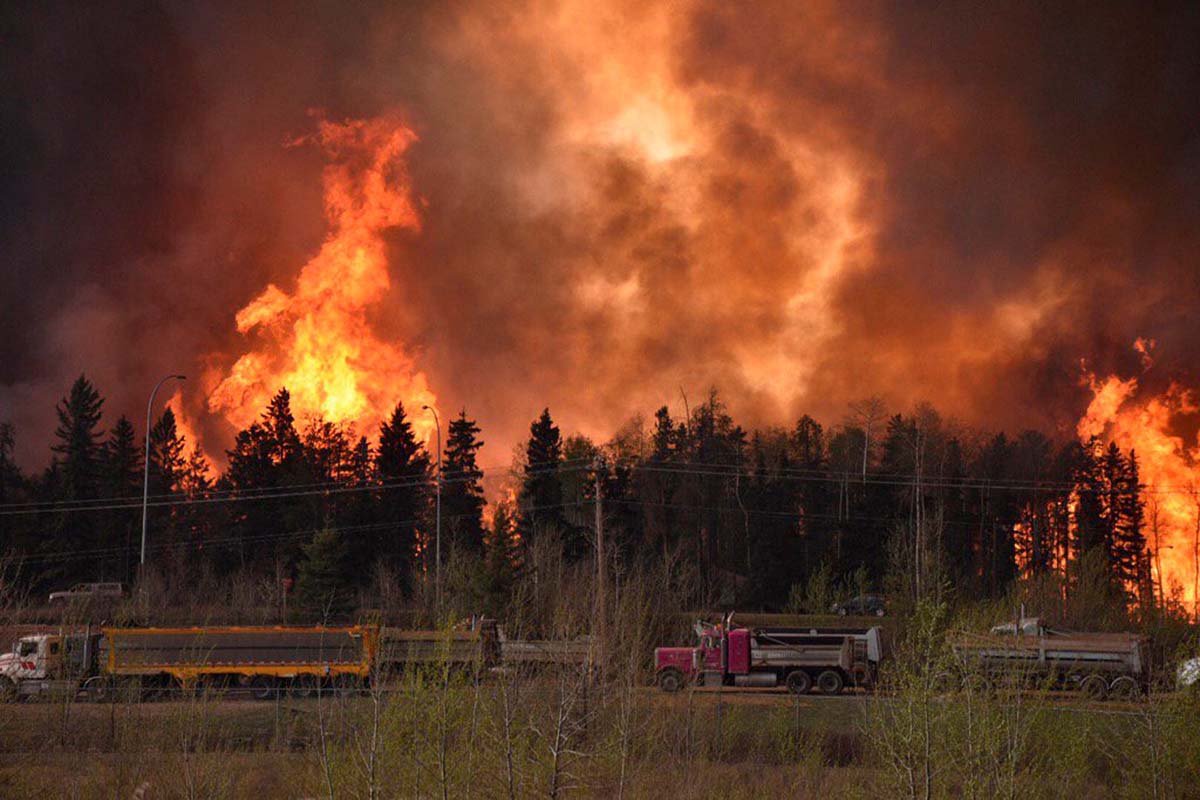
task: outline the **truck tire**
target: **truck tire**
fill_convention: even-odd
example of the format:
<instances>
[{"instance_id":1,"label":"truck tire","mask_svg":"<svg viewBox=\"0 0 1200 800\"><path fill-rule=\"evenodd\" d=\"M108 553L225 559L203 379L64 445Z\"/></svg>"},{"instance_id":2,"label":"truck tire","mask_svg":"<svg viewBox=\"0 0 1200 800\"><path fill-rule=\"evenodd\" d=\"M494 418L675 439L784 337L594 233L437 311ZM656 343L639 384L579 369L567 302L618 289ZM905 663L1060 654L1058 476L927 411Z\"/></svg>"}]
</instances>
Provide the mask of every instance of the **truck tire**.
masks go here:
<instances>
[{"instance_id":1,"label":"truck tire","mask_svg":"<svg viewBox=\"0 0 1200 800\"><path fill-rule=\"evenodd\" d=\"M267 700L274 699L278 690L275 679L270 676L264 675L257 675L252 678L250 682L251 696L258 700Z\"/></svg>"},{"instance_id":2,"label":"truck tire","mask_svg":"<svg viewBox=\"0 0 1200 800\"><path fill-rule=\"evenodd\" d=\"M787 688L791 693L799 695L806 694L811 690L813 682L811 676L803 670L794 670L786 677L786 684Z\"/></svg>"},{"instance_id":3,"label":"truck tire","mask_svg":"<svg viewBox=\"0 0 1200 800\"><path fill-rule=\"evenodd\" d=\"M1108 686L1106 681L1100 674L1092 674L1083 679L1080 685L1081 691L1088 697L1093 700L1104 700L1107 695Z\"/></svg>"},{"instance_id":4,"label":"truck tire","mask_svg":"<svg viewBox=\"0 0 1200 800\"><path fill-rule=\"evenodd\" d=\"M852 685L860 688L869 689L872 683L871 671L868 665L861 662L857 662L851 667L850 674Z\"/></svg>"},{"instance_id":5,"label":"truck tire","mask_svg":"<svg viewBox=\"0 0 1200 800\"><path fill-rule=\"evenodd\" d=\"M175 693L171 691L169 684L165 684L160 677L156 676L152 678L143 678L140 684L140 697L143 702L159 702L164 700L175 699Z\"/></svg>"},{"instance_id":6,"label":"truck tire","mask_svg":"<svg viewBox=\"0 0 1200 800\"><path fill-rule=\"evenodd\" d=\"M0 703L8 703L15 702L18 697L18 687L15 681L7 678L0 678Z\"/></svg>"},{"instance_id":7,"label":"truck tire","mask_svg":"<svg viewBox=\"0 0 1200 800\"><path fill-rule=\"evenodd\" d=\"M337 696L346 697L351 696L362 692L364 687L364 682L357 676L349 674L341 674L334 677L332 683L332 689Z\"/></svg>"},{"instance_id":8,"label":"truck tire","mask_svg":"<svg viewBox=\"0 0 1200 800\"><path fill-rule=\"evenodd\" d=\"M1113 697L1124 699L1130 699L1138 695L1139 691L1138 685L1135 679L1125 674L1114 679L1108 688L1108 694Z\"/></svg>"},{"instance_id":9,"label":"truck tire","mask_svg":"<svg viewBox=\"0 0 1200 800\"><path fill-rule=\"evenodd\" d=\"M659 674L658 681L659 687L664 691L670 693L677 692L683 688L684 684L684 679L682 674L678 669L669 668L664 670Z\"/></svg>"},{"instance_id":10,"label":"truck tire","mask_svg":"<svg viewBox=\"0 0 1200 800\"><path fill-rule=\"evenodd\" d=\"M942 694L946 694L957 691L962 688L962 679L958 674L952 671L946 670L936 673L933 678L932 686L935 691Z\"/></svg>"},{"instance_id":11,"label":"truck tire","mask_svg":"<svg viewBox=\"0 0 1200 800\"><path fill-rule=\"evenodd\" d=\"M819 675L817 681L817 685L822 694L829 695L837 695L844 689L844 678L840 672L832 670L826 670Z\"/></svg>"},{"instance_id":12,"label":"truck tire","mask_svg":"<svg viewBox=\"0 0 1200 800\"><path fill-rule=\"evenodd\" d=\"M88 700L92 702L106 702L113 698L112 686L108 679L104 677L97 676L89 679L84 683L83 688L84 693Z\"/></svg>"}]
</instances>

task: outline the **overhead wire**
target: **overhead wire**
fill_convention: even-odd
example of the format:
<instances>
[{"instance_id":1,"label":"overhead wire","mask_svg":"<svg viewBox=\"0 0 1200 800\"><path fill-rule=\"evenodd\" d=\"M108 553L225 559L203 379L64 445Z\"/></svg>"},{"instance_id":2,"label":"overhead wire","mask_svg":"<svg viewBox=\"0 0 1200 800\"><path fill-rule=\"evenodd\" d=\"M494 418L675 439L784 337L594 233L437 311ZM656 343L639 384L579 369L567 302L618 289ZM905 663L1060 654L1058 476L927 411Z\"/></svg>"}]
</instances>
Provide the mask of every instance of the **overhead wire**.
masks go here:
<instances>
[{"instance_id":1,"label":"overhead wire","mask_svg":"<svg viewBox=\"0 0 1200 800\"><path fill-rule=\"evenodd\" d=\"M419 477L406 480L352 485L325 482L320 489L302 489L287 485L266 490L251 490L244 493L239 490L230 490L214 494L206 491L203 496L193 497L177 494L155 495L157 499L144 501L141 496L119 498L114 502L112 498L98 498L90 500L88 505L65 505L58 501L42 501L34 503L0 504L0 516L62 512L89 512L141 508L143 504L149 507L172 507L205 504L252 501L366 492L368 493L420 486L437 486L438 476L426 478ZM487 473L480 467L478 476L472 471L449 471L440 480L443 485L466 482L487 477ZM551 465L522 471L521 475L526 476L581 469L587 465L573 466Z\"/></svg>"},{"instance_id":2,"label":"overhead wire","mask_svg":"<svg viewBox=\"0 0 1200 800\"><path fill-rule=\"evenodd\" d=\"M291 490L333 488L344 487L346 482L337 479L319 482L287 484L281 487L233 487L222 490L213 488L204 491L209 495L256 495L284 489ZM108 502L135 501L140 505L143 499L143 493L134 495L124 495L72 500L32 501L21 503L0 504L0 509L33 506L71 507L72 505L94 503L101 500ZM511 463L476 467L476 471L484 473L484 477L499 470L512 470L516 465ZM591 458L574 458L558 462L558 468L569 467L579 462L592 462ZM426 477L415 477L405 480L414 484L436 481L436 472ZM178 498L178 491L145 495L149 499ZM467 470L446 470L443 474L455 475L466 474ZM388 486L391 482L385 482L370 484L374 486ZM554 469L555 465L547 465L546 470ZM403 480L395 485L407 485Z\"/></svg>"},{"instance_id":3,"label":"overhead wire","mask_svg":"<svg viewBox=\"0 0 1200 800\"><path fill-rule=\"evenodd\" d=\"M833 472L782 468L768 473L769 478L805 482L901 487L910 488L917 484L926 489L955 489L985 491L1058 492L1073 490L1078 484L1065 482L1006 480L965 477L952 478L896 473ZM200 497L189 497L178 494L159 494L148 497L144 505L152 507L170 507L228 502L243 502L336 494L386 491L423 485L435 485L438 479L434 476L352 485L336 482L328 482L245 489L207 490ZM40 501L0 504L0 516L50 512L107 511L141 507L144 503L140 495L72 501ZM634 466L636 472L730 478L754 474L742 465L681 461L641 461ZM1107 491L1123 495L1138 494L1166 495L1185 494L1200 497L1200 487L1140 484L1136 489L1118 488ZM592 468L592 459L578 458L541 468L524 468L519 474L523 477L551 472L578 471ZM450 471L441 477L442 485L485 478L497 469L512 470L514 465L500 465L469 472Z\"/></svg>"},{"instance_id":4,"label":"overhead wire","mask_svg":"<svg viewBox=\"0 0 1200 800\"><path fill-rule=\"evenodd\" d=\"M148 544L147 550L154 552L166 552L183 549L201 549L211 546L218 547L232 545L238 546L249 543L260 543L293 539L306 539L323 532L348 533L390 529L427 520L421 517L411 517L357 525L328 525L283 532L249 534L245 536L233 536L218 538L202 538L189 541ZM78 560L105 556L120 555L132 548L132 544L82 550L66 550L55 552L13 556L12 561L19 564ZM566 501L556 504L547 504L529 507L527 511L537 511L564 508L580 505L580 501ZM470 513L443 515L443 521L470 517Z\"/></svg>"}]
</instances>

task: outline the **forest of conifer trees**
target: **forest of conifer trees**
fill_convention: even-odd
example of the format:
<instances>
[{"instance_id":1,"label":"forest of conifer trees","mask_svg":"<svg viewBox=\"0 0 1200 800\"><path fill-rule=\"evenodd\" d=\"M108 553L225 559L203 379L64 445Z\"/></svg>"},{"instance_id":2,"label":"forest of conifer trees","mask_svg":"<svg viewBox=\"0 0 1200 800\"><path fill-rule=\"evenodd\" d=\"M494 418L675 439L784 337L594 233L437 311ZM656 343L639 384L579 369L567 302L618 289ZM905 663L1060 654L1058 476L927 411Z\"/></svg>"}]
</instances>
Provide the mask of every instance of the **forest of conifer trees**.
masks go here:
<instances>
[{"instance_id":1,"label":"forest of conifer trees","mask_svg":"<svg viewBox=\"0 0 1200 800\"><path fill-rule=\"evenodd\" d=\"M1170 595L1171 587L1155 586L1147 544L1137 454L1098 442L1055 441L1036 431L986 433L954 425L927 404L909 412L888 412L877 398L852 405L844 419L826 425L804 415L791 427L748 430L734 421L716 391L682 417L662 407L647 418L635 417L605 443L562 433L547 408L532 423L523 461L497 468L479 464L483 432L465 408L450 419L442 455L441 504L443 564L465 578L455 585L461 605L501 614L521 581L538 579L529 553L548 546L568 565L593 558L595 487L599 485L612 568L617 576L653 563L675 577L680 607L824 612L833 595L883 590L894 604L929 597L1000 598L1018 578L1050 581L1062 597L1085 575L1099 578L1119 607L1148 607ZM241 576L294 588L293 610L350 615L383 574L403 597L415 594L432 569L437 459L413 433L411 410L398 403L379 431L357 431L319 419L295 420L286 389L280 389L255 423L237 433L222 472L181 436L171 409L164 411L150 431L148 561L178 594L203 581ZM24 472L12 461L16 430L0 426L0 550L7 582L35 598L78 581L138 579L143 441L128 418L108 419L99 390L81 375L61 400L49 463L42 471Z\"/></svg>"}]
</instances>

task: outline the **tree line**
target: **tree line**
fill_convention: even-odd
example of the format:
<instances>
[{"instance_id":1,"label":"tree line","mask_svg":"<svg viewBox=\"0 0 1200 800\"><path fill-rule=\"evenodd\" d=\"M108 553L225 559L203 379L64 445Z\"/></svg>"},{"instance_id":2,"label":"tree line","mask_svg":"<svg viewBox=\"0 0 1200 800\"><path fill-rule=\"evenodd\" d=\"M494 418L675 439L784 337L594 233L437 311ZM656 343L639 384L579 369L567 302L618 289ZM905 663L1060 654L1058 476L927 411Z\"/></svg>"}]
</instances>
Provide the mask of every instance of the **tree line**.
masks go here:
<instances>
[{"instance_id":1,"label":"tree line","mask_svg":"<svg viewBox=\"0 0 1200 800\"><path fill-rule=\"evenodd\" d=\"M1037 431L986 434L954 425L926 404L908 413L889 413L877 398L851 405L843 421L827 428L806 414L792 426L748 430L736 423L716 391L680 417L661 407L649 418L635 417L605 443L562 433L547 408L531 423L523 458L510 467L511 496L487 499L479 459L482 430L464 409L449 422L440 475L442 566L458 576L453 590L478 609L500 614L524 585L539 581L539 551L587 573L595 552L595 502L601 501L609 571L616 578L651 563L666 570L682 607L820 611L832 592L884 591L897 602L952 594L973 599L1001 597L1019 579L1049 578L1065 596L1085 573L1100 575L1112 600L1130 608L1151 605L1164 595L1151 570L1137 455L1098 441L1056 441ZM281 388L254 423L237 433L219 474L181 433L169 408L149 430L149 559L179 583L236 573L274 582L295 596L297 607L349 615L365 584L386 573L406 596L420 591L433 574L437 459L415 435L408 410L401 403L371 436L322 419L296 420L287 390ZM35 594L81 581L137 579L144 441L124 416L105 426L101 393L82 375L60 402L48 467L27 475L14 464L12 425L0 424L0 553L18 582Z\"/></svg>"}]
</instances>

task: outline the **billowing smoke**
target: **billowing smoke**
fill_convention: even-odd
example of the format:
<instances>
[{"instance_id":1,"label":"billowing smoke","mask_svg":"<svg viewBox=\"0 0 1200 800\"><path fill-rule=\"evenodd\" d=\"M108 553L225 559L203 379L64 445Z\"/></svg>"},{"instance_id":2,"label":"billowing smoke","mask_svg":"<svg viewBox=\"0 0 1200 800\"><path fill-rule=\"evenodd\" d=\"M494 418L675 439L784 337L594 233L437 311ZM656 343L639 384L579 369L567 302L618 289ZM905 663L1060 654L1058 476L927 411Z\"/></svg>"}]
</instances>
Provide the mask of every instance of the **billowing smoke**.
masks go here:
<instances>
[{"instance_id":1,"label":"billowing smoke","mask_svg":"<svg viewBox=\"0 0 1200 800\"><path fill-rule=\"evenodd\" d=\"M1200 301L1200 83L1200 9L1124 8L763 2L571 3L313 4L197 11L191 4L35 7L13 14L4 40L4 175L0 417L15 422L22 461L39 466L53 427L53 403L83 371L108 395L110 412L136 415L160 373L188 372L184 403L215 453L228 443L229 421L209 412L208 395L248 348L235 316L272 283L287 295L330 233L322 201L322 148L284 145L313 134L318 120L401 119L418 137L402 155L420 223L384 233L391 283L370 317L375 334L410 357L446 413L464 406L479 419L497 464L544 404L566 428L604 437L631 415L718 387L741 419L753 424L786 423L803 411L836 421L849 400L880 393L897 409L922 399L981 427L1045 426L1070 436L1091 395L1079 370L1137 372L1136 338L1156 340L1156 374L1194 385Z\"/></svg>"}]
</instances>

